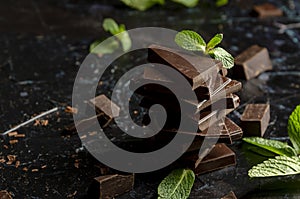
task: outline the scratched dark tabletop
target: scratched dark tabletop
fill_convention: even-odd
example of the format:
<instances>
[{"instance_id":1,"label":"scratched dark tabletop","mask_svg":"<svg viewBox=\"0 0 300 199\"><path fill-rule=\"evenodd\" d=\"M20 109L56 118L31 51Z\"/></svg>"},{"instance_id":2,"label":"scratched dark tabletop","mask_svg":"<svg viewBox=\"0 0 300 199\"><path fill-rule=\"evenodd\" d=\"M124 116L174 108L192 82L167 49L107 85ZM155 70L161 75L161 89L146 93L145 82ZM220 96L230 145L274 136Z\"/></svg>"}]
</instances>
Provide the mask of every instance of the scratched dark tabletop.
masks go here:
<instances>
[{"instance_id":1,"label":"scratched dark tabletop","mask_svg":"<svg viewBox=\"0 0 300 199\"><path fill-rule=\"evenodd\" d=\"M265 136L280 140L287 141L286 125L288 117L296 105L300 104L299 96L300 80L299 58L300 54L300 36L299 29L291 29L280 35L274 23L277 22L286 24L300 22L300 4L296 2L295 8L289 4L293 1L269 1L285 11L283 18L259 19L249 16L252 4L265 2L263 1L254 1L232 0L228 6L216 9L207 1L203 1L197 8L189 9L170 3L163 7L156 7L146 12L135 11L122 5L119 1L66 0L42 1L33 0L29 1L0 1L0 132L3 132L37 114L55 107L64 107L71 104L73 82L80 65L88 53L89 44L94 40L108 36L101 28L102 18L111 17L126 25L128 29L147 26L158 26L177 30L191 29L199 32L207 39L219 32L223 32L225 37L222 45L235 56L251 44L259 44L268 48L274 69L247 82L243 81L243 89L239 94L241 98L241 105L230 117L236 122L247 103L254 102L271 103L271 120ZM100 175L97 161L85 150L81 148L81 142L77 134L66 135L63 130L65 125L72 123L72 115L60 109L59 113L49 115L45 118L50 122L47 126L29 124L17 131L24 134L26 138L20 138L18 143L10 145L7 137L0 137L0 159L9 155L15 155L20 164L17 168L12 164L0 163L0 190L8 190L14 198L88 198L87 192L93 178ZM250 180L247 174L249 167L263 160L259 156L247 154L240 141L230 146L237 154L237 166L198 176L189 198L219 198L233 190L239 198L279 198L300 197L299 176L258 179ZM156 189L161 179L169 173L163 170L151 173L137 175L134 189L118 198L156 198ZM104 81L103 93L110 87L109 78L119 73L111 73ZM116 69L123 73L127 68L119 65Z\"/></svg>"}]
</instances>

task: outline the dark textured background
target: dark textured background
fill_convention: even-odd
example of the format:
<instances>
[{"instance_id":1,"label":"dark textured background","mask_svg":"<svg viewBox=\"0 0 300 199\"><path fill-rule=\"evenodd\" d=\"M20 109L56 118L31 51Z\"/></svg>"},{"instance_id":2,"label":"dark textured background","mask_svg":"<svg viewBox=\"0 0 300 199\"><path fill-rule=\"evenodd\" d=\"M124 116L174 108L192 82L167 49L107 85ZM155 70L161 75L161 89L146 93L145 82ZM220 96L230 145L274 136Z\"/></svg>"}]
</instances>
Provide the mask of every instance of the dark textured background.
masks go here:
<instances>
[{"instance_id":1,"label":"dark textured background","mask_svg":"<svg viewBox=\"0 0 300 199\"><path fill-rule=\"evenodd\" d=\"M89 44L94 40L108 36L101 28L102 18L111 17L126 25L128 29L146 26L157 26L175 29L193 29L208 39L218 32L223 32L225 37L222 46L235 55L252 44L258 44L268 48L275 70L262 74L258 78L243 83L244 88L240 94L242 105L231 116L236 122L246 103L254 102L268 102L271 106L271 122L265 136L287 141L286 125L288 116L299 102L300 73L299 69L300 39L299 30L295 29L279 34L274 22L289 23L300 22L300 4L296 3L295 9L286 1L270 1L285 11L285 16L279 18L261 19L250 17L249 13L253 3L261 3L266 1L231 1L228 6L216 9L208 1L191 10L169 2L163 7L156 7L146 12L135 11L122 5L119 1L64 0L60 1L15 1L0 1L0 131L2 132L36 114L57 106L71 105L72 85L80 64L88 53ZM61 111L59 115L52 115L47 118L50 124L45 127L29 125L19 129L19 133L26 133L26 138L20 140L18 144L10 146L7 138L0 138L0 156L16 155L21 164L19 168L0 163L0 190L7 189L16 198L87 198L86 193L92 179L100 174L96 162L87 151L75 151L82 146L77 135L66 136L62 133L64 125L72 123L72 116ZM233 190L241 198L279 198L300 197L299 176L249 180L246 170L263 159L253 154L246 155L241 143L236 143L231 147L237 152L238 160L237 166L198 176L190 198L218 198ZM119 198L155 198L157 185L167 172L162 171L149 174L137 175L135 189ZM74 166L75 160L79 161L79 169ZM117 70L123 71L127 68L118 66ZM37 168L41 170L32 174L31 170ZM28 172L22 171L24 167L30 168ZM107 88L110 83L104 82ZM48 166L44 169L40 169L44 165ZM7 150L3 145L8 145Z\"/></svg>"}]
</instances>

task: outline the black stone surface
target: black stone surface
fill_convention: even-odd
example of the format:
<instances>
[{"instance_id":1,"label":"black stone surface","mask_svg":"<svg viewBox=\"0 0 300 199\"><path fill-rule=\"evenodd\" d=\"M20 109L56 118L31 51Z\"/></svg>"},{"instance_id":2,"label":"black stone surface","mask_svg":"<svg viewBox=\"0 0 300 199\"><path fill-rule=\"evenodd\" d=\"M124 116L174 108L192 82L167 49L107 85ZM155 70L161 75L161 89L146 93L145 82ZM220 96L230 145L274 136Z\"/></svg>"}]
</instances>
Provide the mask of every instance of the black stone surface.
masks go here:
<instances>
[{"instance_id":1,"label":"black stone surface","mask_svg":"<svg viewBox=\"0 0 300 199\"><path fill-rule=\"evenodd\" d=\"M287 30L282 35L273 23L278 22L286 24L300 22L300 3L295 1L295 10L289 1L270 1L282 9L286 14L281 18L259 19L248 16L252 5L266 1L252 1L234 0L226 7L216 8L208 1L203 1L197 8L188 9L169 2L165 7L156 7L146 12L135 11L122 5L119 1L92 1L88 0L32 1L0 1L0 131L3 132L13 126L28 119L32 116L56 106L71 105L72 88L74 79L81 63L88 53L89 44L96 39L109 36L101 30L102 18L111 17L131 28L147 26L159 26L177 30L190 29L197 31L207 40L217 32L223 32L225 37L222 46L236 55L252 44L258 44L268 48L273 65L275 70L261 74L258 78L243 83L244 88L240 93L242 104L231 116L236 122L247 103L271 103L271 122L265 136L274 139L287 141L286 125L288 117L296 105L300 104L299 95L300 82L299 57L300 29ZM8 155L16 155L21 164L17 169L14 165L0 164L0 190L9 190L14 198L87 198L87 190L93 178L101 174L97 166L98 162L85 150L80 150L81 144L78 135L67 136L63 134L63 126L72 122L72 116L61 110L59 114L48 116L49 123L47 127L28 125L17 132L27 134L17 144L10 146L7 138L1 138L0 147L0 157ZM239 198L300 198L300 176L295 176L261 179L249 179L247 172L252 165L261 162L263 158L247 151L239 141L230 147L237 152L237 166L198 176L192 191L190 198L219 198L233 190ZM121 199L136 198L157 198L156 190L160 180L170 172L166 169L155 173L137 175L135 189L120 197ZM108 93L112 80L127 69L129 65L115 67L103 81L102 93ZM137 63L141 61L127 56L127 62L133 61ZM79 168L75 167L74 162L79 162ZM27 172L23 171L24 166L28 168ZM37 168L39 172L30 172ZM44 165L48 166L41 170Z\"/></svg>"}]
</instances>

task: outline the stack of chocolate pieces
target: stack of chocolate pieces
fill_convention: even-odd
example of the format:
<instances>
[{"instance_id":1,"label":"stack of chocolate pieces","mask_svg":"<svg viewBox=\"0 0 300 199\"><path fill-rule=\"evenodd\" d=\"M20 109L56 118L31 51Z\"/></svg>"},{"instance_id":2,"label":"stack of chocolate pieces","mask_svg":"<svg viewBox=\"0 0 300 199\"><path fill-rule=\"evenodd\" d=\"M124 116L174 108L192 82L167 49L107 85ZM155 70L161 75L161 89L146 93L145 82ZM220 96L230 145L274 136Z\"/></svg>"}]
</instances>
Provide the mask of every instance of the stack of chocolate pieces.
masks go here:
<instances>
[{"instance_id":1,"label":"stack of chocolate pieces","mask_svg":"<svg viewBox=\"0 0 300 199\"><path fill-rule=\"evenodd\" d=\"M187 152L184 156L184 161L193 167L194 171L198 174L214 170L228 166L235 165L236 161L234 152L223 143L231 144L233 141L241 139L243 134L242 129L227 117L220 119L217 117L218 111L212 109L212 106L220 104L226 104L223 111L226 115L230 113L239 106L239 98L235 93L242 89L242 83L227 77L227 70L223 67L222 62L198 55L190 54L186 52L152 44L148 49L148 59L150 63L153 63L153 67L146 67L143 72L143 75L130 81L130 86L135 93L144 96L140 105L146 108L150 108L153 104L161 104L166 110L168 115L166 123L156 140L157 142L173 133L183 133L190 134L195 137L194 141ZM181 99L177 99L175 95L171 91L173 87L181 86L175 79L162 70L157 70L157 64L162 64L170 67L178 71L190 83L190 89L196 94L196 100L187 98L183 94ZM193 115L185 115L185 122L196 122L198 128L198 132L185 132L187 131L178 132L178 123L180 123L181 114L179 102L194 110L194 113L200 114L200 118ZM199 160L199 150L204 138L218 139L218 143L214 145L204 157ZM216 128L216 131L210 129L208 134L208 128ZM167 88L160 85L167 85Z\"/></svg>"}]
</instances>

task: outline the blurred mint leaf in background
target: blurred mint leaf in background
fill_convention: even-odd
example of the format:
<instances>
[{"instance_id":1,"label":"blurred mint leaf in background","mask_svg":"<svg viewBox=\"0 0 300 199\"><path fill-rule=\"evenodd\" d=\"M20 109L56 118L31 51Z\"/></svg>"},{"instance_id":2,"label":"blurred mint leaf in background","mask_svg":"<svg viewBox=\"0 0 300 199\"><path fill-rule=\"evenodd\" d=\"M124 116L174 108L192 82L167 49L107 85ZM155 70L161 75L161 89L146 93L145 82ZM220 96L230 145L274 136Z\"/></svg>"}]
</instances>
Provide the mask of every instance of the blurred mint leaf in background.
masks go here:
<instances>
[{"instance_id":1,"label":"blurred mint leaf in background","mask_svg":"<svg viewBox=\"0 0 300 199\"><path fill-rule=\"evenodd\" d=\"M163 5L165 3L164 0L121 0L123 3L132 8L142 11L144 11L148 9L157 4Z\"/></svg>"},{"instance_id":2,"label":"blurred mint leaf in background","mask_svg":"<svg viewBox=\"0 0 300 199\"><path fill-rule=\"evenodd\" d=\"M198 4L199 0L172 0L172 1L183 5L190 8L194 7Z\"/></svg>"}]
</instances>

